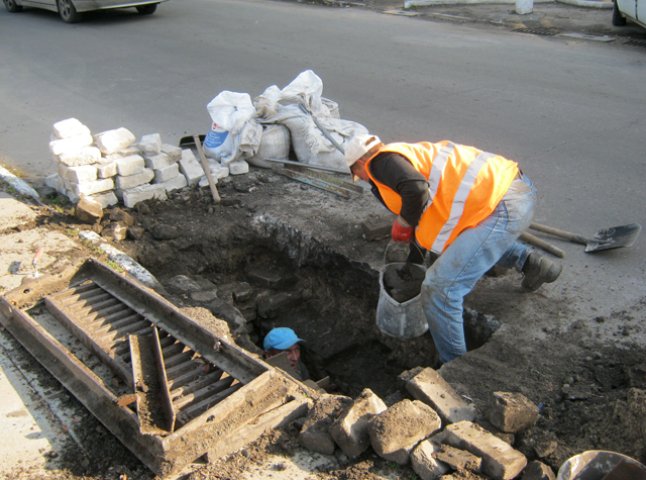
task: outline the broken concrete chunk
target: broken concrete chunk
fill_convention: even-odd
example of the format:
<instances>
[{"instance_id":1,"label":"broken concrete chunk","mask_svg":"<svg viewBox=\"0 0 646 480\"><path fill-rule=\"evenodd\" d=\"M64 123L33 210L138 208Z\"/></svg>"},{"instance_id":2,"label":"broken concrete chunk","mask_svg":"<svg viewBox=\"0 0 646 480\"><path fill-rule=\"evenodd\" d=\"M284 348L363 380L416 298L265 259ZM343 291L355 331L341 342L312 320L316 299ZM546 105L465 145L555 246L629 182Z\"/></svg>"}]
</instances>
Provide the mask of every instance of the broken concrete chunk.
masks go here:
<instances>
[{"instance_id":1,"label":"broken concrete chunk","mask_svg":"<svg viewBox=\"0 0 646 480\"><path fill-rule=\"evenodd\" d=\"M121 223L116 222L112 222L101 231L101 236L108 239L119 242L125 240L127 236L128 231L128 227Z\"/></svg>"},{"instance_id":2,"label":"broken concrete chunk","mask_svg":"<svg viewBox=\"0 0 646 480\"><path fill-rule=\"evenodd\" d=\"M146 184L122 191L124 207L132 208L139 202L155 198L161 200L166 200L167 198L165 189L160 185L154 185ZM130 177L122 177L126 179Z\"/></svg>"},{"instance_id":3,"label":"broken concrete chunk","mask_svg":"<svg viewBox=\"0 0 646 480\"><path fill-rule=\"evenodd\" d=\"M352 403L352 399L348 397L340 395L331 395L323 394L310 410L300 432L299 437L300 443L309 450L327 455L333 455L335 448L335 444L333 439L329 432L329 428L334 420L338 417L343 410L348 408Z\"/></svg>"},{"instance_id":4,"label":"broken concrete chunk","mask_svg":"<svg viewBox=\"0 0 646 480\"><path fill-rule=\"evenodd\" d=\"M383 412L373 417L370 421L369 429L370 443L377 454L383 458L403 465L408 463L410 452L418 443L441 428L441 421L439 415L429 406L421 401L405 399L396 403Z\"/></svg>"},{"instance_id":5,"label":"broken concrete chunk","mask_svg":"<svg viewBox=\"0 0 646 480\"><path fill-rule=\"evenodd\" d=\"M385 403L375 394L368 388L364 389L359 397L355 399L353 403L330 427L330 433L335 442L348 457L355 458L364 452L370 446L369 423L371 418L387 409Z\"/></svg>"},{"instance_id":6,"label":"broken concrete chunk","mask_svg":"<svg viewBox=\"0 0 646 480\"><path fill-rule=\"evenodd\" d=\"M536 460L529 463L523 472L523 474L520 480L555 480L555 475L552 469L548 465Z\"/></svg>"},{"instance_id":7,"label":"broken concrete chunk","mask_svg":"<svg viewBox=\"0 0 646 480\"><path fill-rule=\"evenodd\" d=\"M474 472L479 472L482 464L482 459L472 453L449 445L443 444L433 455L437 460L450 466L454 470L468 470Z\"/></svg>"},{"instance_id":8,"label":"broken concrete chunk","mask_svg":"<svg viewBox=\"0 0 646 480\"><path fill-rule=\"evenodd\" d=\"M136 139L133 133L126 128L122 127L110 130L99 133L94 136L94 141L103 154L112 154L126 149L134 143Z\"/></svg>"},{"instance_id":9,"label":"broken concrete chunk","mask_svg":"<svg viewBox=\"0 0 646 480\"><path fill-rule=\"evenodd\" d=\"M136 154L120 158L121 159L116 160L117 167L117 171L120 176L130 176L135 175L140 173L144 170L145 166L144 159L140 155Z\"/></svg>"},{"instance_id":10,"label":"broken concrete chunk","mask_svg":"<svg viewBox=\"0 0 646 480\"><path fill-rule=\"evenodd\" d=\"M120 175L116 176L116 185L119 190L126 190L141 186L150 182L154 177L154 172L150 169L144 168L141 172L133 175L125 176ZM164 191L165 195L165 190L161 186L160 188Z\"/></svg>"},{"instance_id":11,"label":"broken concrete chunk","mask_svg":"<svg viewBox=\"0 0 646 480\"><path fill-rule=\"evenodd\" d=\"M199 163L195 157L192 151L188 149L182 149L182 157L180 160L180 170L185 176L187 180L189 185L194 185L198 183L204 174L203 170Z\"/></svg>"},{"instance_id":12,"label":"broken concrete chunk","mask_svg":"<svg viewBox=\"0 0 646 480\"><path fill-rule=\"evenodd\" d=\"M151 134L143 135L139 143L139 147L144 154L152 155L160 153L162 145L161 136L159 133L153 133Z\"/></svg>"},{"instance_id":13,"label":"broken concrete chunk","mask_svg":"<svg viewBox=\"0 0 646 480\"><path fill-rule=\"evenodd\" d=\"M406 389L414 398L422 401L433 407L444 421L452 423L464 420L473 421L476 416L476 411L475 406L465 401L441 376L438 372L431 368L425 368L421 370L417 369L405 372L399 377L406 382Z\"/></svg>"},{"instance_id":14,"label":"broken concrete chunk","mask_svg":"<svg viewBox=\"0 0 646 480\"><path fill-rule=\"evenodd\" d=\"M494 402L491 408L487 412L488 418L492 425L503 432L510 433L516 433L525 430L534 425L538 418L539 414L538 407L523 395L521 393L499 392L494 392Z\"/></svg>"},{"instance_id":15,"label":"broken concrete chunk","mask_svg":"<svg viewBox=\"0 0 646 480\"><path fill-rule=\"evenodd\" d=\"M509 480L514 478L527 466L527 459L522 453L514 449L508 444L473 422L467 421L461 421L447 426L443 432L445 436L445 443L468 451L482 458L482 472L496 480Z\"/></svg>"},{"instance_id":16,"label":"broken concrete chunk","mask_svg":"<svg viewBox=\"0 0 646 480\"><path fill-rule=\"evenodd\" d=\"M75 208L76 216L82 221L88 223L95 223L103 217L103 207L99 202L91 198L82 195Z\"/></svg>"},{"instance_id":17,"label":"broken concrete chunk","mask_svg":"<svg viewBox=\"0 0 646 480\"><path fill-rule=\"evenodd\" d=\"M76 118L68 118L54 123L52 131L53 134L56 139L61 139L84 135L91 135L90 129Z\"/></svg>"},{"instance_id":18,"label":"broken concrete chunk","mask_svg":"<svg viewBox=\"0 0 646 480\"><path fill-rule=\"evenodd\" d=\"M435 480L449 471L449 466L437 460L433 455L440 448L437 444L429 440L424 440L417 445L410 455L411 465L415 473L423 480Z\"/></svg>"}]
</instances>

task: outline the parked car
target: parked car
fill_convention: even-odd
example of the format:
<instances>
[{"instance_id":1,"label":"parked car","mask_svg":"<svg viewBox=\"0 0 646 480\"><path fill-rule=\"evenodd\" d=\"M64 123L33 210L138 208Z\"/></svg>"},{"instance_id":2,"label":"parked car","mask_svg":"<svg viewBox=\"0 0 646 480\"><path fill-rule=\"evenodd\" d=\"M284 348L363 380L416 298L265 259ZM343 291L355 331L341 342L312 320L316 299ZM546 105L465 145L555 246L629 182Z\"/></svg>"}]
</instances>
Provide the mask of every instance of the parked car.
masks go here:
<instances>
[{"instance_id":1,"label":"parked car","mask_svg":"<svg viewBox=\"0 0 646 480\"><path fill-rule=\"evenodd\" d=\"M614 0L614 3L612 21L613 25L618 26L625 26L628 20L629 20L646 28L646 0Z\"/></svg>"},{"instance_id":2,"label":"parked car","mask_svg":"<svg viewBox=\"0 0 646 480\"><path fill-rule=\"evenodd\" d=\"M139 13L143 15L149 15L155 12L158 4L166 0L132 0L128 1L118 0L3 0L6 9L10 12L19 12L25 7L30 7L43 9L59 13L60 18L65 22L70 23L78 22L82 17L82 13L91 11L131 7L136 8Z\"/></svg>"}]
</instances>

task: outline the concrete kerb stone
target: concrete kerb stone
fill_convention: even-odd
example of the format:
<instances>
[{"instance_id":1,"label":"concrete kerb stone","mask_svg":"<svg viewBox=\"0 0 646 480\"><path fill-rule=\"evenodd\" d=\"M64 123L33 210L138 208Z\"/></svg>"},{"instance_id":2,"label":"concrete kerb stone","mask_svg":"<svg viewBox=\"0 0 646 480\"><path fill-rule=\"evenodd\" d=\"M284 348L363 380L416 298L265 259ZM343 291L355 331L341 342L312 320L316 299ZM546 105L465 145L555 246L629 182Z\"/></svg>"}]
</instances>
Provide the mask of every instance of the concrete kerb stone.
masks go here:
<instances>
[{"instance_id":1,"label":"concrete kerb stone","mask_svg":"<svg viewBox=\"0 0 646 480\"><path fill-rule=\"evenodd\" d=\"M403 8L407 10L417 7L448 5L465 5L488 4L507 4L514 5L517 0L405 0ZM613 8L613 2L609 0L534 0L533 3L561 3L580 7L604 9L609 9Z\"/></svg>"}]
</instances>

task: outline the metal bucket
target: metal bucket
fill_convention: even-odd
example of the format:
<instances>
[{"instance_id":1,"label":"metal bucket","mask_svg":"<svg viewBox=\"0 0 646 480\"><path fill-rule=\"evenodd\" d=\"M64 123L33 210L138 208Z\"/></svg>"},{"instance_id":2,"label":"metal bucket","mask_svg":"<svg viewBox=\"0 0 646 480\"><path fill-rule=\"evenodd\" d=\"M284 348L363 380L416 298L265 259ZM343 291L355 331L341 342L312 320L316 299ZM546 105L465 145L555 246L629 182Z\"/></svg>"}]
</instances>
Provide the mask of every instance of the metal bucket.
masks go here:
<instances>
[{"instance_id":1,"label":"metal bucket","mask_svg":"<svg viewBox=\"0 0 646 480\"><path fill-rule=\"evenodd\" d=\"M376 325L381 332L386 335L402 339L410 339L423 335L428 329L428 324L421 305L421 293L403 302L399 302L388 293L387 286L384 281L385 275L392 269L397 269L407 265L411 268L418 269L422 272L425 272L425 266L413 264L407 264L398 262L388 264L383 267L380 273L380 293L377 307L376 318ZM423 280L423 274L419 283Z\"/></svg>"},{"instance_id":2,"label":"metal bucket","mask_svg":"<svg viewBox=\"0 0 646 480\"><path fill-rule=\"evenodd\" d=\"M601 480L623 461L632 467L636 467L635 472L639 472L642 474L632 480L643 480L646 476L646 467L637 461L625 455L616 452L597 450L590 450L574 456L568 459L559 469L556 480Z\"/></svg>"}]
</instances>

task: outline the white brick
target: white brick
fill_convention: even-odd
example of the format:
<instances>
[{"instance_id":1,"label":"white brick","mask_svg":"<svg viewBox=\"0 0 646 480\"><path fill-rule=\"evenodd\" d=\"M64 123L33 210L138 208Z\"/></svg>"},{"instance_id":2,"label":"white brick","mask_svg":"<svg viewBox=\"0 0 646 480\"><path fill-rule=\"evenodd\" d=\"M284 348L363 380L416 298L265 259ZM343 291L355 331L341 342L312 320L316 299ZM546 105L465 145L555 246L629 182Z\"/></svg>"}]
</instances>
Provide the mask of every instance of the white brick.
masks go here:
<instances>
[{"instance_id":1,"label":"white brick","mask_svg":"<svg viewBox=\"0 0 646 480\"><path fill-rule=\"evenodd\" d=\"M45 179L45 185L57 191L58 193L65 194L65 188L63 180L58 173L48 175Z\"/></svg>"},{"instance_id":2,"label":"white brick","mask_svg":"<svg viewBox=\"0 0 646 480\"><path fill-rule=\"evenodd\" d=\"M91 135L91 130L76 118L69 118L56 122L53 126L53 134L57 139L61 139L83 135Z\"/></svg>"},{"instance_id":3,"label":"white brick","mask_svg":"<svg viewBox=\"0 0 646 480\"><path fill-rule=\"evenodd\" d=\"M172 161L177 162L181 159L182 153L182 149L176 146L168 144L162 144L161 148L161 152L167 155Z\"/></svg>"},{"instance_id":4,"label":"white brick","mask_svg":"<svg viewBox=\"0 0 646 480\"><path fill-rule=\"evenodd\" d=\"M103 179L97 180L93 182L86 182L79 184L74 184L70 186L73 194L78 197L82 194L86 195L90 195L103 192L106 192L114 188L114 181L110 178L108 179Z\"/></svg>"},{"instance_id":5,"label":"white brick","mask_svg":"<svg viewBox=\"0 0 646 480\"><path fill-rule=\"evenodd\" d=\"M136 139L133 133L126 128L122 127L116 129L105 131L95 135L94 139L97 145L100 149L102 153L107 154L116 153L129 147L134 143Z\"/></svg>"},{"instance_id":6,"label":"white brick","mask_svg":"<svg viewBox=\"0 0 646 480\"><path fill-rule=\"evenodd\" d=\"M163 153L153 155L147 155L145 158L146 167L157 170L160 169L165 168L174 164L175 162L171 160L169 156Z\"/></svg>"},{"instance_id":7,"label":"white brick","mask_svg":"<svg viewBox=\"0 0 646 480\"><path fill-rule=\"evenodd\" d=\"M190 186L198 183L200 179L204 174L204 172L201 166L195 157L192 151L188 149L184 149L182 152L182 157L179 162L181 171L185 176Z\"/></svg>"},{"instance_id":8,"label":"white brick","mask_svg":"<svg viewBox=\"0 0 646 480\"><path fill-rule=\"evenodd\" d=\"M100 193L88 196L88 197L99 203L104 209L110 206L116 205L119 202L113 190L105 193Z\"/></svg>"},{"instance_id":9,"label":"white brick","mask_svg":"<svg viewBox=\"0 0 646 480\"><path fill-rule=\"evenodd\" d=\"M159 154L162 146L161 137L159 133L153 133L142 136L142 137L139 143L139 147L144 154L151 155Z\"/></svg>"},{"instance_id":10,"label":"white brick","mask_svg":"<svg viewBox=\"0 0 646 480\"><path fill-rule=\"evenodd\" d=\"M170 180L179 175L179 164L174 163L167 167L160 169L154 170L155 176L154 183L162 183Z\"/></svg>"},{"instance_id":11,"label":"white brick","mask_svg":"<svg viewBox=\"0 0 646 480\"><path fill-rule=\"evenodd\" d=\"M64 165L59 165L58 170L59 175L66 181L72 184L77 184L85 182L91 182L97 180L98 176L97 167L93 165L86 165L73 167L69 167Z\"/></svg>"},{"instance_id":12,"label":"white brick","mask_svg":"<svg viewBox=\"0 0 646 480\"><path fill-rule=\"evenodd\" d=\"M166 200L167 198L166 191L162 184L156 184L154 185L144 185L130 189L123 190L122 193L124 206L131 208L135 206L139 202L155 198L162 200Z\"/></svg>"},{"instance_id":13,"label":"white brick","mask_svg":"<svg viewBox=\"0 0 646 480\"><path fill-rule=\"evenodd\" d=\"M113 177L117 175L117 162L112 162L97 165L98 177L101 178L108 178Z\"/></svg>"},{"instance_id":14,"label":"white brick","mask_svg":"<svg viewBox=\"0 0 646 480\"><path fill-rule=\"evenodd\" d=\"M57 139L50 142L49 145L50 151L55 155L68 154L72 154L84 147L92 145L93 139L90 134L85 135L81 134L76 136L63 139Z\"/></svg>"},{"instance_id":15,"label":"white brick","mask_svg":"<svg viewBox=\"0 0 646 480\"><path fill-rule=\"evenodd\" d=\"M144 170L145 166L144 158L139 155L130 155L116 160L117 168L117 173L121 176L128 176L135 175L140 173Z\"/></svg>"},{"instance_id":16,"label":"white brick","mask_svg":"<svg viewBox=\"0 0 646 480\"><path fill-rule=\"evenodd\" d=\"M137 174L128 176L121 176L119 174L116 178L116 184L117 188L121 190L125 190L133 188L150 182L154 178L154 174L153 170L144 168L143 171Z\"/></svg>"},{"instance_id":17,"label":"white brick","mask_svg":"<svg viewBox=\"0 0 646 480\"><path fill-rule=\"evenodd\" d=\"M92 146L87 146L83 147L79 147L78 150L67 150L56 156L57 161L67 166L75 166L90 165L99 162L101 159L101 154L99 148Z\"/></svg>"},{"instance_id":18,"label":"white brick","mask_svg":"<svg viewBox=\"0 0 646 480\"><path fill-rule=\"evenodd\" d=\"M167 192L168 192L186 187L188 183L185 176L183 174L179 174L174 178L161 184L162 184Z\"/></svg>"},{"instance_id":19,"label":"white brick","mask_svg":"<svg viewBox=\"0 0 646 480\"><path fill-rule=\"evenodd\" d=\"M249 172L249 165L246 161L242 160L238 160L228 163L228 167L230 175L238 175L245 174Z\"/></svg>"},{"instance_id":20,"label":"white brick","mask_svg":"<svg viewBox=\"0 0 646 480\"><path fill-rule=\"evenodd\" d=\"M140 155L141 153L140 149L135 145L131 145L131 146L113 153L107 154L103 157L107 161L117 161L118 159L126 157L132 155Z\"/></svg>"}]
</instances>

